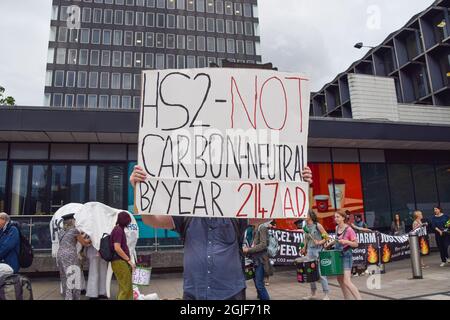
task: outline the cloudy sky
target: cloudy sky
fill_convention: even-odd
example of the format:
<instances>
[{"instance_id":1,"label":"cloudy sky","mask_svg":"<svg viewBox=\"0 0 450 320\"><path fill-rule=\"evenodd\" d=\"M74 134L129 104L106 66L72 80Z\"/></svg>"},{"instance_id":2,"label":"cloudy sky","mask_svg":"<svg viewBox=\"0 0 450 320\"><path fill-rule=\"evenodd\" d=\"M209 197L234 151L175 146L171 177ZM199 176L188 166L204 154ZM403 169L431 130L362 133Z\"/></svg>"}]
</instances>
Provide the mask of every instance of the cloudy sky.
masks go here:
<instances>
[{"instance_id":1,"label":"cloudy sky","mask_svg":"<svg viewBox=\"0 0 450 320\"><path fill-rule=\"evenodd\" d=\"M259 11L263 61L273 63L282 71L308 72L312 79L312 89L317 90L347 68L350 64L363 56L367 49L359 50L353 48L354 43L362 41L367 45L378 45L390 33L400 28L415 14L429 6L434 0L263 0L259 0ZM50 19L51 0L0 0L0 11L2 15L0 22L0 85L6 88L8 94L14 96L18 105L42 105L43 101L44 78Z\"/></svg>"}]
</instances>

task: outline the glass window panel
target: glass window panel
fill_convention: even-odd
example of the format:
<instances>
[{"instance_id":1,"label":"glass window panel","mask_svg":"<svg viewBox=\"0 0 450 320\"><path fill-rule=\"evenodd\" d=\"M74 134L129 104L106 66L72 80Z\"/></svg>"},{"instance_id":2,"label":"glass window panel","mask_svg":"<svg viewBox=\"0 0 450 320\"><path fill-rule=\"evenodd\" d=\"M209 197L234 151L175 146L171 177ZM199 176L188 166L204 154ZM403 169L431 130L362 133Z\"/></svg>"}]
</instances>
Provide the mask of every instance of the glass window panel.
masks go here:
<instances>
[{"instance_id":1,"label":"glass window panel","mask_svg":"<svg viewBox=\"0 0 450 320\"><path fill-rule=\"evenodd\" d=\"M194 0L187 0L187 10L190 11L194 11L195 9L195 5Z\"/></svg>"},{"instance_id":2,"label":"glass window panel","mask_svg":"<svg viewBox=\"0 0 450 320\"><path fill-rule=\"evenodd\" d=\"M114 33L114 39L113 44L119 46L123 45L122 44L123 33L122 30L115 30Z\"/></svg>"},{"instance_id":3,"label":"glass window panel","mask_svg":"<svg viewBox=\"0 0 450 320\"><path fill-rule=\"evenodd\" d=\"M167 34L166 45L167 48L170 49L174 49L175 47L175 35L173 34Z\"/></svg>"},{"instance_id":4,"label":"glass window panel","mask_svg":"<svg viewBox=\"0 0 450 320\"><path fill-rule=\"evenodd\" d=\"M133 65L133 56L132 52L124 52L124 67L132 67Z\"/></svg>"},{"instance_id":5,"label":"glass window panel","mask_svg":"<svg viewBox=\"0 0 450 320\"><path fill-rule=\"evenodd\" d=\"M424 217L426 216L430 218L433 214L432 209L438 202L438 196L436 179L435 174L435 169L433 165L423 164L413 164L412 167L413 174L416 204L417 209L422 211L424 213Z\"/></svg>"},{"instance_id":6,"label":"glass window panel","mask_svg":"<svg viewBox=\"0 0 450 320\"><path fill-rule=\"evenodd\" d=\"M54 95L53 93L53 106L58 107L64 106L63 105L63 95L59 93L55 93Z\"/></svg>"},{"instance_id":7,"label":"glass window panel","mask_svg":"<svg viewBox=\"0 0 450 320\"><path fill-rule=\"evenodd\" d=\"M179 49L184 50L185 48L185 43L186 39L184 35L177 35L177 49Z\"/></svg>"},{"instance_id":8,"label":"glass window panel","mask_svg":"<svg viewBox=\"0 0 450 320\"><path fill-rule=\"evenodd\" d=\"M88 196L89 201L95 201L99 202L106 203L105 190L105 166L89 166L89 198Z\"/></svg>"},{"instance_id":9,"label":"glass window panel","mask_svg":"<svg viewBox=\"0 0 450 320\"><path fill-rule=\"evenodd\" d=\"M131 74L125 73L123 75L123 87L121 88L126 89L131 89L131 82L132 82L131 78Z\"/></svg>"},{"instance_id":10,"label":"glass window panel","mask_svg":"<svg viewBox=\"0 0 450 320\"><path fill-rule=\"evenodd\" d=\"M241 3L235 3L234 5L235 9L234 7L235 10L234 11L235 15L240 16L242 15L242 7Z\"/></svg>"},{"instance_id":11,"label":"glass window panel","mask_svg":"<svg viewBox=\"0 0 450 320\"><path fill-rule=\"evenodd\" d=\"M226 33L230 34L234 34L234 22L231 20L226 20Z\"/></svg>"},{"instance_id":12,"label":"glass window panel","mask_svg":"<svg viewBox=\"0 0 450 320\"><path fill-rule=\"evenodd\" d=\"M104 14L104 23L107 24L112 24L113 20L113 10L109 9L105 9Z\"/></svg>"},{"instance_id":13,"label":"glass window panel","mask_svg":"<svg viewBox=\"0 0 450 320\"><path fill-rule=\"evenodd\" d=\"M134 66L138 68L142 68L144 62L143 61L143 53L135 53L135 62Z\"/></svg>"},{"instance_id":14,"label":"glass window panel","mask_svg":"<svg viewBox=\"0 0 450 320\"><path fill-rule=\"evenodd\" d=\"M249 36L253 36L253 23L251 22L245 22L245 35Z\"/></svg>"},{"instance_id":15,"label":"glass window panel","mask_svg":"<svg viewBox=\"0 0 450 320\"><path fill-rule=\"evenodd\" d=\"M88 108L97 108L97 95L88 95Z\"/></svg>"},{"instance_id":16,"label":"glass window panel","mask_svg":"<svg viewBox=\"0 0 450 320\"><path fill-rule=\"evenodd\" d=\"M185 0L177 0L177 9L181 10L185 10Z\"/></svg>"},{"instance_id":17,"label":"glass window panel","mask_svg":"<svg viewBox=\"0 0 450 320\"><path fill-rule=\"evenodd\" d=\"M120 51L114 51L113 54L113 67L121 67L121 60L122 52Z\"/></svg>"},{"instance_id":18,"label":"glass window panel","mask_svg":"<svg viewBox=\"0 0 450 320\"><path fill-rule=\"evenodd\" d=\"M60 208L66 204L70 202L70 196L69 192L67 176L68 166L66 165L53 165L51 170L52 174L51 179L51 189L50 208L50 212L54 213Z\"/></svg>"},{"instance_id":19,"label":"glass window panel","mask_svg":"<svg viewBox=\"0 0 450 320\"><path fill-rule=\"evenodd\" d=\"M164 48L165 46L165 35L162 33L158 33L156 36L156 47L159 48Z\"/></svg>"},{"instance_id":20,"label":"glass window panel","mask_svg":"<svg viewBox=\"0 0 450 320\"><path fill-rule=\"evenodd\" d=\"M192 36L188 35L187 38L187 49L190 50L195 50L195 36Z\"/></svg>"},{"instance_id":21,"label":"glass window panel","mask_svg":"<svg viewBox=\"0 0 450 320\"><path fill-rule=\"evenodd\" d=\"M133 44L133 32L131 31L125 31L125 37L124 42L125 46L132 46Z\"/></svg>"},{"instance_id":22,"label":"glass window panel","mask_svg":"<svg viewBox=\"0 0 450 320\"><path fill-rule=\"evenodd\" d=\"M100 75L100 88L103 89L109 89L109 76L110 76L109 72L102 72Z\"/></svg>"},{"instance_id":23,"label":"glass window panel","mask_svg":"<svg viewBox=\"0 0 450 320\"><path fill-rule=\"evenodd\" d=\"M70 64L76 64L77 62L77 50L75 49L69 49L68 52L68 58L67 63Z\"/></svg>"},{"instance_id":24,"label":"glass window panel","mask_svg":"<svg viewBox=\"0 0 450 320\"><path fill-rule=\"evenodd\" d=\"M195 17L193 16L188 16L187 19L187 30L193 30L191 31L195 30Z\"/></svg>"},{"instance_id":25,"label":"glass window panel","mask_svg":"<svg viewBox=\"0 0 450 320\"><path fill-rule=\"evenodd\" d=\"M223 19L217 19L216 22L216 29L218 33L223 33L225 32L224 21Z\"/></svg>"},{"instance_id":26,"label":"glass window panel","mask_svg":"<svg viewBox=\"0 0 450 320\"><path fill-rule=\"evenodd\" d=\"M103 33L103 44L106 45L111 45L112 33L112 31L110 30L104 30Z\"/></svg>"},{"instance_id":27,"label":"glass window panel","mask_svg":"<svg viewBox=\"0 0 450 320\"><path fill-rule=\"evenodd\" d=\"M413 186L413 182L411 173L411 169L409 165L401 164L388 164L388 168L389 186L390 186L392 211L393 215L398 213L401 217L401 219L407 223L411 224L412 213L415 209L414 193Z\"/></svg>"},{"instance_id":28,"label":"glass window panel","mask_svg":"<svg viewBox=\"0 0 450 320\"><path fill-rule=\"evenodd\" d=\"M145 53L145 68L153 69L154 65L153 60L154 58L153 53Z\"/></svg>"},{"instance_id":29,"label":"glass window panel","mask_svg":"<svg viewBox=\"0 0 450 320\"><path fill-rule=\"evenodd\" d=\"M55 72L54 86L56 87L63 87L64 85L64 71L58 70L56 71Z\"/></svg>"},{"instance_id":30,"label":"glass window panel","mask_svg":"<svg viewBox=\"0 0 450 320\"><path fill-rule=\"evenodd\" d=\"M86 88L87 82L87 72L83 71L79 71L78 74L78 85L76 85L80 88Z\"/></svg>"},{"instance_id":31,"label":"glass window panel","mask_svg":"<svg viewBox=\"0 0 450 320\"><path fill-rule=\"evenodd\" d=\"M149 27L154 27L155 23L154 18L155 20L154 15L154 13L152 13L148 12L147 14L146 12L146 26Z\"/></svg>"},{"instance_id":32,"label":"glass window panel","mask_svg":"<svg viewBox=\"0 0 450 320\"><path fill-rule=\"evenodd\" d=\"M215 19L213 18L207 18L207 31L210 32L215 32Z\"/></svg>"},{"instance_id":33,"label":"glass window panel","mask_svg":"<svg viewBox=\"0 0 450 320\"><path fill-rule=\"evenodd\" d=\"M108 108L108 96L106 95L100 95L99 98L99 108Z\"/></svg>"},{"instance_id":34,"label":"glass window panel","mask_svg":"<svg viewBox=\"0 0 450 320\"><path fill-rule=\"evenodd\" d=\"M121 87L121 74L119 73L113 73L112 75L111 84L111 88L114 89L120 89Z\"/></svg>"},{"instance_id":35,"label":"glass window panel","mask_svg":"<svg viewBox=\"0 0 450 320\"><path fill-rule=\"evenodd\" d=\"M195 68L196 66L196 60L195 56L188 56L187 59L187 68Z\"/></svg>"},{"instance_id":36,"label":"glass window panel","mask_svg":"<svg viewBox=\"0 0 450 320\"><path fill-rule=\"evenodd\" d=\"M71 166L71 170L70 193L70 198L72 202L79 203L83 203L87 202L86 192L87 170L87 166L81 165L76 165Z\"/></svg>"},{"instance_id":37,"label":"glass window panel","mask_svg":"<svg viewBox=\"0 0 450 320\"><path fill-rule=\"evenodd\" d=\"M11 208L10 215L25 215L26 213L25 203L28 196L28 183L29 165L14 165L13 168L12 180L11 189L11 202L10 206Z\"/></svg>"},{"instance_id":38,"label":"glass window panel","mask_svg":"<svg viewBox=\"0 0 450 320\"><path fill-rule=\"evenodd\" d=\"M221 38L218 38L217 41L217 51L221 53L225 53L226 50L225 39Z\"/></svg>"},{"instance_id":39,"label":"glass window panel","mask_svg":"<svg viewBox=\"0 0 450 320\"><path fill-rule=\"evenodd\" d=\"M196 0L197 13L198 12L204 12L205 10L205 4L204 0Z\"/></svg>"},{"instance_id":40,"label":"glass window panel","mask_svg":"<svg viewBox=\"0 0 450 320\"><path fill-rule=\"evenodd\" d=\"M89 72L89 88L97 88L98 86L98 72Z\"/></svg>"},{"instance_id":41,"label":"glass window panel","mask_svg":"<svg viewBox=\"0 0 450 320\"><path fill-rule=\"evenodd\" d=\"M102 66L110 66L111 60L111 52L107 50L103 50L102 53L102 63L101 61Z\"/></svg>"},{"instance_id":42,"label":"glass window panel","mask_svg":"<svg viewBox=\"0 0 450 320\"><path fill-rule=\"evenodd\" d=\"M112 166L108 166L107 177L107 184L106 188L107 196L107 205L108 205L114 208L123 208L123 197L124 191L123 193L124 185L124 170L123 166L118 166L114 165L114 166L110 165Z\"/></svg>"},{"instance_id":43,"label":"glass window panel","mask_svg":"<svg viewBox=\"0 0 450 320\"><path fill-rule=\"evenodd\" d=\"M110 107L114 109L118 109L120 106L120 96L114 95L112 97L111 95L111 100Z\"/></svg>"},{"instance_id":44,"label":"glass window panel","mask_svg":"<svg viewBox=\"0 0 450 320\"><path fill-rule=\"evenodd\" d=\"M125 14L125 25L131 26L134 25L134 12L132 11L126 11Z\"/></svg>"},{"instance_id":45,"label":"glass window panel","mask_svg":"<svg viewBox=\"0 0 450 320\"><path fill-rule=\"evenodd\" d=\"M175 9L175 0L167 0L167 9Z\"/></svg>"},{"instance_id":46,"label":"glass window panel","mask_svg":"<svg viewBox=\"0 0 450 320\"><path fill-rule=\"evenodd\" d=\"M214 0L206 0L206 11L209 13L214 13Z\"/></svg>"},{"instance_id":47,"label":"glass window panel","mask_svg":"<svg viewBox=\"0 0 450 320\"><path fill-rule=\"evenodd\" d=\"M159 28L164 28L165 26L165 15L163 14L157 14L157 25L155 25Z\"/></svg>"},{"instance_id":48,"label":"glass window panel","mask_svg":"<svg viewBox=\"0 0 450 320\"><path fill-rule=\"evenodd\" d=\"M135 40L136 42L135 46L142 47L144 45L143 40L143 32L136 32L135 36Z\"/></svg>"},{"instance_id":49,"label":"glass window panel","mask_svg":"<svg viewBox=\"0 0 450 320\"><path fill-rule=\"evenodd\" d=\"M66 84L67 87L75 87L76 72L74 71L67 71Z\"/></svg>"},{"instance_id":50,"label":"glass window panel","mask_svg":"<svg viewBox=\"0 0 450 320\"><path fill-rule=\"evenodd\" d=\"M65 27L59 27L58 42L66 42L67 40L68 29Z\"/></svg>"},{"instance_id":51,"label":"glass window panel","mask_svg":"<svg viewBox=\"0 0 450 320\"><path fill-rule=\"evenodd\" d=\"M227 52L230 53L234 54L235 52L235 43L234 39L227 39Z\"/></svg>"},{"instance_id":52,"label":"glass window panel","mask_svg":"<svg viewBox=\"0 0 450 320\"><path fill-rule=\"evenodd\" d=\"M197 31L205 31L205 18L203 17L197 17Z\"/></svg>"},{"instance_id":53,"label":"glass window panel","mask_svg":"<svg viewBox=\"0 0 450 320\"><path fill-rule=\"evenodd\" d=\"M59 48L57 49L56 62L58 64L65 64L66 58L66 49L64 48Z\"/></svg>"},{"instance_id":54,"label":"glass window panel","mask_svg":"<svg viewBox=\"0 0 450 320\"><path fill-rule=\"evenodd\" d=\"M94 8L93 13L93 22L96 23L102 23L102 10L99 8Z\"/></svg>"},{"instance_id":55,"label":"glass window panel","mask_svg":"<svg viewBox=\"0 0 450 320\"><path fill-rule=\"evenodd\" d=\"M123 11L121 10L115 10L115 24L118 25L122 25L123 23Z\"/></svg>"},{"instance_id":56,"label":"glass window panel","mask_svg":"<svg viewBox=\"0 0 450 320\"><path fill-rule=\"evenodd\" d=\"M176 20L175 15L170 14L168 15L167 16L167 28L169 28L174 29L176 26Z\"/></svg>"},{"instance_id":57,"label":"glass window panel","mask_svg":"<svg viewBox=\"0 0 450 320\"><path fill-rule=\"evenodd\" d=\"M78 95L77 96L77 101L76 105L77 107L84 108L86 105L86 99L85 95L80 94Z\"/></svg>"},{"instance_id":58,"label":"glass window panel","mask_svg":"<svg viewBox=\"0 0 450 320\"><path fill-rule=\"evenodd\" d=\"M100 61L100 52L97 50L91 50L90 65L94 66L98 66Z\"/></svg>"},{"instance_id":59,"label":"glass window panel","mask_svg":"<svg viewBox=\"0 0 450 320\"><path fill-rule=\"evenodd\" d=\"M177 28L180 29L185 29L186 27L185 25L186 17L182 15L177 15Z\"/></svg>"},{"instance_id":60,"label":"glass window panel","mask_svg":"<svg viewBox=\"0 0 450 320\"><path fill-rule=\"evenodd\" d=\"M122 108L125 109L130 109L131 107L131 96L123 96L122 99Z\"/></svg>"},{"instance_id":61,"label":"glass window panel","mask_svg":"<svg viewBox=\"0 0 450 320\"><path fill-rule=\"evenodd\" d=\"M32 176L31 187L29 208L27 214L36 215L44 215L48 214L48 199L47 184L48 170L48 166L40 165L32 165Z\"/></svg>"},{"instance_id":62,"label":"glass window panel","mask_svg":"<svg viewBox=\"0 0 450 320\"><path fill-rule=\"evenodd\" d=\"M180 69L184 69L185 67L185 56L183 55L178 55L177 58L177 68Z\"/></svg>"},{"instance_id":63,"label":"glass window panel","mask_svg":"<svg viewBox=\"0 0 450 320\"><path fill-rule=\"evenodd\" d=\"M233 15L233 6L232 2L228 1L225 1L225 14L228 15Z\"/></svg>"},{"instance_id":64,"label":"glass window panel","mask_svg":"<svg viewBox=\"0 0 450 320\"><path fill-rule=\"evenodd\" d=\"M154 47L154 33L152 32L146 32L146 47Z\"/></svg>"},{"instance_id":65,"label":"glass window panel","mask_svg":"<svg viewBox=\"0 0 450 320\"><path fill-rule=\"evenodd\" d=\"M92 44L100 44L101 30L97 29L93 29L92 32Z\"/></svg>"},{"instance_id":66,"label":"glass window panel","mask_svg":"<svg viewBox=\"0 0 450 320\"><path fill-rule=\"evenodd\" d=\"M91 8L88 8L86 7L82 9L82 22L89 23L91 22Z\"/></svg>"},{"instance_id":67,"label":"glass window panel","mask_svg":"<svg viewBox=\"0 0 450 320\"><path fill-rule=\"evenodd\" d=\"M166 0L157 0L157 8L165 8L165 6Z\"/></svg>"},{"instance_id":68,"label":"glass window panel","mask_svg":"<svg viewBox=\"0 0 450 320\"><path fill-rule=\"evenodd\" d=\"M243 10L245 18L246 17L252 17L252 5L248 3L244 3L243 6Z\"/></svg>"},{"instance_id":69,"label":"glass window panel","mask_svg":"<svg viewBox=\"0 0 450 320\"><path fill-rule=\"evenodd\" d=\"M219 14L223 14L224 12L224 5L223 0L217 0L215 1L216 5L216 13Z\"/></svg>"},{"instance_id":70,"label":"glass window panel","mask_svg":"<svg viewBox=\"0 0 450 320\"><path fill-rule=\"evenodd\" d=\"M445 213L450 213L450 191L449 193L450 187L450 164L440 164L436 166L436 172L437 182L439 194L440 205Z\"/></svg>"},{"instance_id":71,"label":"glass window panel","mask_svg":"<svg viewBox=\"0 0 450 320\"><path fill-rule=\"evenodd\" d=\"M165 65L165 58L164 54L156 54L156 69L164 69Z\"/></svg>"},{"instance_id":72,"label":"glass window panel","mask_svg":"<svg viewBox=\"0 0 450 320\"><path fill-rule=\"evenodd\" d=\"M139 26L144 26L145 23L144 22L145 18L144 20L144 12L136 12L136 25Z\"/></svg>"}]
</instances>

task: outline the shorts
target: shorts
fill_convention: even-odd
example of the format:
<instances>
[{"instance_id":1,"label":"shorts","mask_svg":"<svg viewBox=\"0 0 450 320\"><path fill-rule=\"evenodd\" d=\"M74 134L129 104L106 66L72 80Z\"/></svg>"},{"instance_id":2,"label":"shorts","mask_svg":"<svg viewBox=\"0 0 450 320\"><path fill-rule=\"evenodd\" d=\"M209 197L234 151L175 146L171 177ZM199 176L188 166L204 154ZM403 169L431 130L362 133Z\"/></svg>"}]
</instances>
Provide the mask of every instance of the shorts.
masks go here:
<instances>
[{"instance_id":1,"label":"shorts","mask_svg":"<svg viewBox=\"0 0 450 320\"><path fill-rule=\"evenodd\" d=\"M342 253L343 261L343 266L344 270L351 270L352 268L353 263L353 259L352 250L347 250Z\"/></svg>"}]
</instances>

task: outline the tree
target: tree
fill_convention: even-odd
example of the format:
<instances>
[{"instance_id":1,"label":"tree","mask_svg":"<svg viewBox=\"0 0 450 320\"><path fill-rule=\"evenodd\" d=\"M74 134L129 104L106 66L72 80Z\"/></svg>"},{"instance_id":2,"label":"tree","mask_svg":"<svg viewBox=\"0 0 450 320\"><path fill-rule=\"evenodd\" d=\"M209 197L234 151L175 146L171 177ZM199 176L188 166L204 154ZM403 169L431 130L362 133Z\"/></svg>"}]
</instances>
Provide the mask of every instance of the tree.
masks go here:
<instances>
[{"instance_id":1,"label":"tree","mask_svg":"<svg viewBox=\"0 0 450 320\"><path fill-rule=\"evenodd\" d=\"M15 99L11 96L4 96L5 90L5 88L1 86L0 87L0 106L14 106L15 104Z\"/></svg>"}]
</instances>

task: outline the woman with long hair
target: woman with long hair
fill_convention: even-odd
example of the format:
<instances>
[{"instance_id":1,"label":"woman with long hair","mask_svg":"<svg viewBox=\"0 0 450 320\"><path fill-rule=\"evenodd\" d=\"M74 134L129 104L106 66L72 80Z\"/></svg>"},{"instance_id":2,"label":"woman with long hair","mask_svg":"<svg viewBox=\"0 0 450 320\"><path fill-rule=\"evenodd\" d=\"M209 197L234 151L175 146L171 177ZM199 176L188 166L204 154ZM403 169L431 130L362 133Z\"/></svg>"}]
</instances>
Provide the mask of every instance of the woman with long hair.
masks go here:
<instances>
[{"instance_id":1,"label":"woman with long hair","mask_svg":"<svg viewBox=\"0 0 450 320\"><path fill-rule=\"evenodd\" d=\"M391 225L391 234L395 236L397 236L402 235L406 233L405 229L405 225L404 221L401 220L400 213L399 215L398 213L394 215L394 220Z\"/></svg>"}]
</instances>

